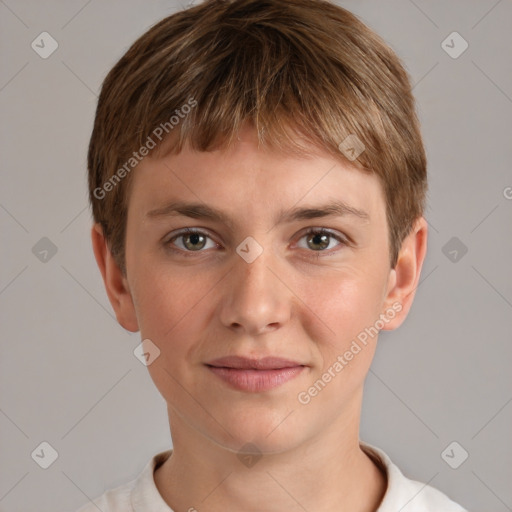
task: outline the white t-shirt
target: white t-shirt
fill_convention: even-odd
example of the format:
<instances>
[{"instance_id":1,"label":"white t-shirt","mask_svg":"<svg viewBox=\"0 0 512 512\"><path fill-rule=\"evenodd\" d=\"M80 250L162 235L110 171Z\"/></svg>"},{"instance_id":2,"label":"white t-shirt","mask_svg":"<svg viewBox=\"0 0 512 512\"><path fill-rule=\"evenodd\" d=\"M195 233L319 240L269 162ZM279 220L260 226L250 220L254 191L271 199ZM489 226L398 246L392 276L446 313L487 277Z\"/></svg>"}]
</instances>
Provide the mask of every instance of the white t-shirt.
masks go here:
<instances>
[{"instance_id":1,"label":"white t-shirt","mask_svg":"<svg viewBox=\"0 0 512 512\"><path fill-rule=\"evenodd\" d=\"M380 505L376 512L468 512L464 508L452 501L444 494L431 486L406 478L398 468L383 451L367 443L360 441L361 448L380 466L386 470L388 483L386 492ZM102 495L75 512L98 512L98 508L103 512L174 512L163 499L156 486L153 475L156 468L164 462L171 454L173 450L167 450L152 457L138 477L125 484L107 491Z\"/></svg>"}]
</instances>

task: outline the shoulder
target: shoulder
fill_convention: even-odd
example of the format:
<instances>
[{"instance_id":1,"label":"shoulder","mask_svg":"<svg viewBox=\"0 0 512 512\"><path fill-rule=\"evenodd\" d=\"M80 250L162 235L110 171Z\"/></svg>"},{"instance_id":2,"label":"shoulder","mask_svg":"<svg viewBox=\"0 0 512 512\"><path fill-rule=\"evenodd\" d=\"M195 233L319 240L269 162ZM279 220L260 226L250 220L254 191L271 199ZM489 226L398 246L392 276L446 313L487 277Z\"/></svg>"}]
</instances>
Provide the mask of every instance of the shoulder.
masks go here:
<instances>
[{"instance_id":1,"label":"shoulder","mask_svg":"<svg viewBox=\"0 0 512 512\"><path fill-rule=\"evenodd\" d=\"M110 489L100 496L80 508L75 512L98 512L99 509L103 512L131 512L133 509L131 505L131 493L135 483L135 479L129 482L115 488Z\"/></svg>"},{"instance_id":2,"label":"shoulder","mask_svg":"<svg viewBox=\"0 0 512 512\"><path fill-rule=\"evenodd\" d=\"M364 452L373 459L376 464L386 471L388 483L386 492L377 512L394 512L399 509L402 512L438 512L442 510L444 512L468 512L464 508L450 499L447 495L427 484L407 478L382 450L366 443L360 441L360 445Z\"/></svg>"},{"instance_id":3,"label":"shoulder","mask_svg":"<svg viewBox=\"0 0 512 512\"><path fill-rule=\"evenodd\" d=\"M155 455L149 460L139 475L134 479L117 487L111 489L74 512L105 512L131 512L145 510L172 512L172 510L168 507L159 493L154 480L154 470L161 464L171 455L172 450L166 450Z\"/></svg>"}]
</instances>

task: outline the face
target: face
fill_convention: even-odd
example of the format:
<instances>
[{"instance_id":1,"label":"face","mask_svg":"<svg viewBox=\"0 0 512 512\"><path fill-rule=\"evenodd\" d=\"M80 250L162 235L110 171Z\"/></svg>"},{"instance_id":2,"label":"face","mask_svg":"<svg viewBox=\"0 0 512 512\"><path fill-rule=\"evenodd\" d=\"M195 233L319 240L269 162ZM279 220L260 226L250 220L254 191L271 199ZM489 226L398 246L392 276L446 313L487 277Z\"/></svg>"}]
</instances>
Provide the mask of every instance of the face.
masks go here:
<instances>
[{"instance_id":1,"label":"face","mask_svg":"<svg viewBox=\"0 0 512 512\"><path fill-rule=\"evenodd\" d=\"M397 320L388 320L393 303L390 292L396 281L395 270L390 269L385 200L379 179L319 153L303 159L257 148L254 131L246 129L240 133L238 144L228 151L194 152L187 147L178 155L143 160L135 170L128 211L126 242L126 286L132 301L134 323L140 330L142 339L149 339L161 353L148 367L152 379L167 403L172 426L173 417L220 445L235 450L249 441L263 452L281 451L317 435L327 426L354 421L354 413L360 405L360 393L373 356L377 338L375 328L393 328ZM240 370L215 370L206 364L228 355L257 359L271 356L294 362L287 370ZM203 210L192 207L176 211L176 202L203 206ZM334 202L340 208L318 213Z\"/></svg>"}]
</instances>

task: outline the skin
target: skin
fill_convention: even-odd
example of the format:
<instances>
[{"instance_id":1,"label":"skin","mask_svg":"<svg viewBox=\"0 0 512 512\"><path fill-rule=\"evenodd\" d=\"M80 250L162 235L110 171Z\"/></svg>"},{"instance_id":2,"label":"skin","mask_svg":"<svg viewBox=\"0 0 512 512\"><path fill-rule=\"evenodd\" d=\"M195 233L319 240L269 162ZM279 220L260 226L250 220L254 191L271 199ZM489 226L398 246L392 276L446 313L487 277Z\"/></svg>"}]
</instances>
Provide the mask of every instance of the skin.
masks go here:
<instances>
[{"instance_id":1,"label":"skin","mask_svg":"<svg viewBox=\"0 0 512 512\"><path fill-rule=\"evenodd\" d=\"M119 323L130 332L140 331L142 339L150 339L162 352L147 369L167 403L174 454L154 472L155 483L163 498L175 512L236 510L253 511L330 511L375 512L386 490L386 477L359 446L359 425L364 381L371 364L378 336L374 336L330 382L307 404L299 403L298 394L309 389L349 348L355 337L398 303L402 308L383 328L396 329L406 318L414 297L426 251L427 223L421 216L403 243L396 268L389 267L388 229L382 187L376 175L364 173L316 149L306 159L257 148L255 131L246 125L232 149L205 153L192 151L187 145L179 155L145 159L137 166L128 210L126 244L127 275L123 276L112 257L99 225L95 224L91 232L95 256ZM232 389L205 366L205 362L228 355L259 357L272 355L294 360L308 366L297 377L270 391L251 393ZM349 214L275 224L277 212L295 207L321 205L336 198L368 213L368 221ZM233 224L181 216L149 218L147 213L171 200L197 201L224 211ZM264 252L249 264L235 250L248 235L255 239ZM237 455L247 442L256 445L262 456L251 468L243 464ZM347 245L330 236L322 250L321 241L305 233L311 227L328 229L348 241ZM207 238L172 237L185 227L201 229Z\"/></svg>"}]
</instances>

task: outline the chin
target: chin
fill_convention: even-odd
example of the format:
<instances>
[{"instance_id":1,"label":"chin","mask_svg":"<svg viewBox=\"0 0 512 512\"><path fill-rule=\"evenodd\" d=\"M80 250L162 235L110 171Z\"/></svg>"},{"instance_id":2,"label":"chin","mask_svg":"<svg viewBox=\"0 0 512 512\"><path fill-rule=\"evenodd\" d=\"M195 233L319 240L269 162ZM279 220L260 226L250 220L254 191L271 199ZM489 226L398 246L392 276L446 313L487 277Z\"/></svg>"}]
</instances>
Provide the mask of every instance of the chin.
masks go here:
<instances>
[{"instance_id":1,"label":"chin","mask_svg":"<svg viewBox=\"0 0 512 512\"><path fill-rule=\"evenodd\" d=\"M218 444L231 451L238 453L245 447L251 452L251 446L255 446L255 451L263 453L278 453L289 450L300 441L295 433L300 431L288 415L289 411L278 414L274 411L263 412L256 410L247 412L241 411L234 416L230 415L229 419L217 416L218 421L227 429L216 428L215 433L210 432L209 437Z\"/></svg>"}]
</instances>

